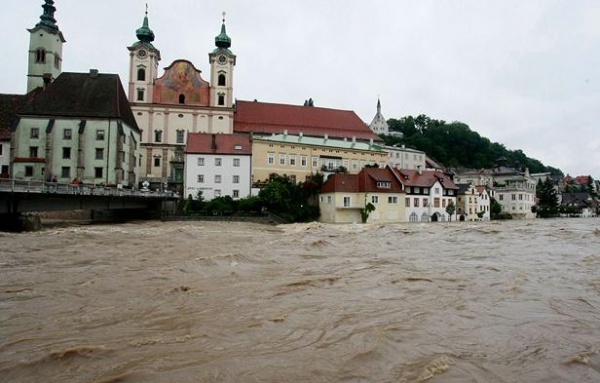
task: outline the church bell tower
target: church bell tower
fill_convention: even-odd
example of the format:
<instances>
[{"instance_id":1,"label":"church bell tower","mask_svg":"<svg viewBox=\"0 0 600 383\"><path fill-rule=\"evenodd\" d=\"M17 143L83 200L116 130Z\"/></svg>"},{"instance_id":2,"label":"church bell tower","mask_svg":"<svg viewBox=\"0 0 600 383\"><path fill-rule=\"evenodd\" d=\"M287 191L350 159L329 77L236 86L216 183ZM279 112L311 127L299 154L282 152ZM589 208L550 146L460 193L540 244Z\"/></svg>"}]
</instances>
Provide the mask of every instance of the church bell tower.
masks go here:
<instances>
[{"instance_id":1,"label":"church bell tower","mask_svg":"<svg viewBox=\"0 0 600 383\"><path fill-rule=\"evenodd\" d=\"M129 101L133 103L152 103L153 99L153 84L158 75L158 64L161 58L159 50L154 47L152 43L155 37L154 32L149 28L148 15L148 10L146 5L146 11L142 26L136 30L136 34L138 41L128 48L130 52L129 82L128 93Z\"/></svg>"},{"instance_id":2,"label":"church bell tower","mask_svg":"<svg viewBox=\"0 0 600 383\"><path fill-rule=\"evenodd\" d=\"M234 100L233 95L233 70L236 63L236 57L229 48L231 47L231 38L226 34L225 19L225 13L223 13L223 17L221 29L221 33L215 37L215 42L216 48L209 55L209 62L211 66L211 73L210 106L226 108L232 108Z\"/></svg>"},{"instance_id":3,"label":"church bell tower","mask_svg":"<svg viewBox=\"0 0 600 383\"><path fill-rule=\"evenodd\" d=\"M63 45L66 41L58 27L54 15L56 8L53 0L45 0L45 4L42 5L43 11L39 21L34 28L28 30L30 34L30 40L28 58L28 68L27 93L39 87L44 87L60 75L62 67L62 49Z\"/></svg>"}]
</instances>

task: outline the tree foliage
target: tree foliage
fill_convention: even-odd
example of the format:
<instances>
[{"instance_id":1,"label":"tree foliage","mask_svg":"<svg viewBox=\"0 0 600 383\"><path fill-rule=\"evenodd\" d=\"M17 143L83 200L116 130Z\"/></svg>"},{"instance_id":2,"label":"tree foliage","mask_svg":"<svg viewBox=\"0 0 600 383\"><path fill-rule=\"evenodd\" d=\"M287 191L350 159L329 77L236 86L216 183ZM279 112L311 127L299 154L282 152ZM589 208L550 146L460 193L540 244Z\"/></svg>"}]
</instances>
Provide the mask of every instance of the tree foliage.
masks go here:
<instances>
[{"instance_id":1,"label":"tree foliage","mask_svg":"<svg viewBox=\"0 0 600 383\"><path fill-rule=\"evenodd\" d=\"M454 214L456 210L456 206L452 200L450 200L450 201L446 207L445 211L449 216L449 221L451 221Z\"/></svg>"},{"instance_id":2,"label":"tree foliage","mask_svg":"<svg viewBox=\"0 0 600 383\"><path fill-rule=\"evenodd\" d=\"M536 188L537 206L536 212L538 217L554 217L558 215L558 210L559 204L557 192L550 178L546 178L546 181L539 180Z\"/></svg>"},{"instance_id":3,"label":"tree foliage","mask_svg":"<svg viewBox=\"0 0 600 383\"><path fill-rule=\"evenodd\" d=\"M397 119L389 119L388 123L391 131L401 132L403 136L385 135L381 136L387 145L401 145L423 151L430 157L448 167L492 168L498 158L505 157L510 165L529 168L531 173L546 172L562 175L560 170L543 164L536 159L527 157L522 150L508 150L504 145L493 142L471 130L467 124L457 121L449 123L443 120L432 119L422 114L416 117L408 116Z\"/></svg>"},{"instance_id":4,"label":"tree foliage","mask_svg":"<svg viewBox=\"0 0 600 383\"><path fill-rule=\"evenodd\" d=\"M281 176L276 174L271 174L269 180L259 193L259 197L264 206L271 212L278 215L290 222L305 222L317 219L319 215L319 208L312 201L322 185L323 177L315 174L303 183L295 183L286 175Z\"/></svg>"}]
</instances>

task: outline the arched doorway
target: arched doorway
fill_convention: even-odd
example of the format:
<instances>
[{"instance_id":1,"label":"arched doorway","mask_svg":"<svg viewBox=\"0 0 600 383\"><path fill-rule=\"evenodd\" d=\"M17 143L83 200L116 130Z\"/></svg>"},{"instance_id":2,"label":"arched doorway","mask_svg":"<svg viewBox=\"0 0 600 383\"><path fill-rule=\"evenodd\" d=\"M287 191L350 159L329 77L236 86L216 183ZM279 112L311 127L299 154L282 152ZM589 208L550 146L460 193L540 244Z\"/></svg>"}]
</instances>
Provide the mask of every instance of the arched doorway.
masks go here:
<instances>
[{"instance_id":1,"label":"arched doorway","mask_svg":"<svg viewBox=\"0 0 600 383\"><path fill-rule=\"evenodd\" d=\"M434 213L431 217L431 221L433 222L437 222L439 218L437 211L436 213Z\"/></svg>"}]
</instances>

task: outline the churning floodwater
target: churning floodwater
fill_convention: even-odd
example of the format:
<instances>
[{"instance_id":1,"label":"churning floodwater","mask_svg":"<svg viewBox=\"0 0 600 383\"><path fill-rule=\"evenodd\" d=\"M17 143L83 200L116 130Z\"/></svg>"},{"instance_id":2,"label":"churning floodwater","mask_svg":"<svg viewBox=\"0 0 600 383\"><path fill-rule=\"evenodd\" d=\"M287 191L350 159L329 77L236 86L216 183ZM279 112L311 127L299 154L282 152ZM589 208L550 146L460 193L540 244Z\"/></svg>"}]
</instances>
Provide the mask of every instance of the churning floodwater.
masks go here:
<instances>
[{"instance_id":1,"label":"churning floodwater","mask_svg":"<svg viewBox=\"0 0 600 383\"><path fill-rule=\"evenodd\" d=\"M0 382L10 382L380 382L600 382L600 219L547 220L465 223L332 225L316 223L273 226L230 222L154 222L51 228L36 233L0 234Z\"/></svg>"}]
</instances>

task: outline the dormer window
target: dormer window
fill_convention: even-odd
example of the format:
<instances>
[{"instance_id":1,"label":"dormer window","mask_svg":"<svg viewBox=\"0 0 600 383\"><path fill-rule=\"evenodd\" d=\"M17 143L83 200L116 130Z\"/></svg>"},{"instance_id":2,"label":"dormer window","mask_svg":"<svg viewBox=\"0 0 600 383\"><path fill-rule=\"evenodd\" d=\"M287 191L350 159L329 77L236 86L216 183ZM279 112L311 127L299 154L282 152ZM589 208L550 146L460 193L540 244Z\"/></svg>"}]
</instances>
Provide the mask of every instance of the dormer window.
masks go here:
<instances>
[{"instance_id":1,"label":"dormer window","mask_svg":"<svg viewBox=\"0 0 600 383\"><path fill-rule=\"evenodd\" d=\"M377 187L379 188L390 189L391 187L391 182L389 181L378 181L377 183Z\"/></svg>"}]
</instances>

